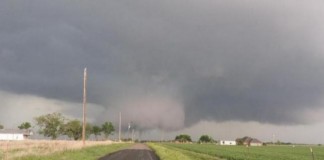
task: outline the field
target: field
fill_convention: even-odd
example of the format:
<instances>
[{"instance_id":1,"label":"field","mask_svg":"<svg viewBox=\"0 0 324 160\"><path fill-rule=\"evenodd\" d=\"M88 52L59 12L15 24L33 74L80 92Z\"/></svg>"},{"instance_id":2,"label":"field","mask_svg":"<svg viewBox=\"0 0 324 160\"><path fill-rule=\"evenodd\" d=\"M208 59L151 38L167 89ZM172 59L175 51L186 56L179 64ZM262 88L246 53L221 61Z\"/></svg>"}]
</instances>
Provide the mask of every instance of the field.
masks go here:
<instances>
[{"instance_id":1,"label":"field","mask_svg":"<svg viewBox=\"0 0 324 160\"><path fill-rule=\"evenodd\" d=\"M320 146L305 146L300 145L294 146L268 146L256 147L234 146L223 146L211 144L186 144L164 143L148 143L148 144L160 158L160 160L313 160L313 157L309 147L311 147L314 152L314 160L319 160L324 160L324 147ZM80 160L78 159L87 160L94 160L104 155L127 147L131 145L126 143L112 144L112 142L106 141L89 141L86 143L86 147L82 147L82 142L78 141L31 141L0 142L0 160Z\"/></svg>"},{"instance_id":2,"label":"field","mask_svg":"<svg viewBox=\"0 0 324 160\"><path fill-rule=\"evenodd\" d=\"M156 143L152 144L148 144L156 151L156 153L160 156L161 160L168 159L173 160L182 159L184 158L177 158L177 156L187 157L183 159L208 160L216 159L239 160L313 160L312 155L310 151L310 146L268 146L256 147L234 146L222 146L210 144L177 144L165 143L161 144ZM314 160L323 160L324 158L324 147L318 146L311 146L314 152Z\"/></svg>"},{"instance_id":3,"label":"field","mask_svg":"<svg viewBox=\"0 0 324 160\"><path fill-rule=\"evenodd\" d=\"M217 157L205 154L194 152L188 150L184 150L176 147L172 147L165 145L154 143L149 143L148 146L152 148L158 156L159 156L160 160L220 160Z\"/></svg>"},{"instance_id":4,"label":"field","mask_svg":"<svg viewBox=\"0 0 324 160\"><path fill-rule=\"evenodd\" d=\"M121 149L129 144L114 144L110 141L87 141L85 148L81 147L83 146L81 141L58 141L36 140L29 140L27 141L0 141L0 160L31 159L50 159L51 156L57 159L63 159L61 158L57 158L63 155L69 157L68 159L74 159L70 157L76 157L79 155L79 151L83 150L83 153L87 153L87 151L93 152L88 154L99 154L103 155L109 152L112 152ZM103 148L106 149L101 152L103 153L95 153L98 151ZM95 151L91 151L95 148ZM99 156L97 155L91 155L94 156ZM45 157L49 155L49 157ZM85 156L87 155L82 155Z\"/></svg>"}]
</instances>

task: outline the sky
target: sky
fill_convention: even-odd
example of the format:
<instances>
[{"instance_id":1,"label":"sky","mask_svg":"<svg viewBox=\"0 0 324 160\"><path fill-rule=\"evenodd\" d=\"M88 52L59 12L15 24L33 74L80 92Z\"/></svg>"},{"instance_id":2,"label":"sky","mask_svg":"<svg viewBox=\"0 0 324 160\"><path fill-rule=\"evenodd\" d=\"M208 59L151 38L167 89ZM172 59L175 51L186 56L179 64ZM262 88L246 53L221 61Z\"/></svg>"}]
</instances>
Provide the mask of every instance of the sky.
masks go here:
<instances>
[{"instance_id":1,"label":"sky","mask_svg":"<svg viewBox=\"0 0 324 160\"><path fill-rule=\"evenodd\" d=\"M172 140L177 133L188 133L196 140L201 134L209 134L215 139L226 139L231 140L245 136L252 136L264 141L278 140L300 143L324 143L324 137L320 136L324 131L324 53L324 2L320 0L284 0L280 1L266 0L152 0L98 0L94 1L76 0L67 1L33 0L29 1L9 0L1 0L0 5L0 121L6 128L13 128L26 121L33 121L33 117L58 111L71 119L81 119L82 113L83 70L86 66L88 70L88 121L96 125L109 120L118 125L118 114L122 113L123 131L127 130L127 124L132 121L142 138L160 139L161 135Z\"/></svg>"}]
</instances>

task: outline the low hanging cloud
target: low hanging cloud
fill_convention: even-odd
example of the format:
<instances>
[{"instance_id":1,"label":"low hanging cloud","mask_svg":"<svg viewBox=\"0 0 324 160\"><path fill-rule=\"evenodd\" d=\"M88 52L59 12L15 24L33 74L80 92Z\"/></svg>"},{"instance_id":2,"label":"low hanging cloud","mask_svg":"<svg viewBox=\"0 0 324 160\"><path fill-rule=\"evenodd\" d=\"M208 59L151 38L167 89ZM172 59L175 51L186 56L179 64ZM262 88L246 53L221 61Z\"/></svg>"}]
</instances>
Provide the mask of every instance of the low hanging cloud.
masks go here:
<instances>
[{"instance_id":1,"label":"low hanging cloud","mask_svg":"<svg viewBox=\"0 0 324 160\"><path fill-rule=\"evenodd\" d=\"M145 130L146 129L158 128L162 129L166 131L170 131L178 129L184 127L184 121L185 117L183 107L177 100L172 100L172 97L165 97L159 96L134 97L130 100L123 101L127 103L122 104L121 109L122 116L123 121L133 123L134 127L137 129Z\"/></svg>"},{"instance_id":2,"label":"low hanging cloud","mask_svg":"<svg viewBox=\"0 0 324 160\"><path fill-rule=\"evenodd\" d=\"M27 2L5 0L0 2L0 90L18 95L25 94L72 103L80 104L82 97L82 75L83 67L88 67L89 80L88 97L89 102L103 107L102 115L90 114L90 118L100 122L110 118L116 119L119 111L126 115L125 126L131 120L143 129L154 128L173 130L190 126L204 120L223 121L254 121L273 124L308 124L313 120L308 114L321 108L324 89L324 58L323 51L324 23L321 19L324 15L324 4L320 1L299 1L287 0L276 2L268 0L224 1L212 0L190 1L150 1L146 0L132 1L47 1L35 0ZM75 118L80 114L74 113Z\"/></svg>"},{"instance_id":3,"label":"low hanging cloud","mask_svg":"<svg viewBox=\"0 0 324 160\"><path fill-rule=\"evenodd\" d=\"M55 99L51 99L40 97L34 95L22 94L16 94L0 91L0 95L1 103L0 111L1 115L0 120L1 124L8 128L15 128L22 123L27 121L34 123L34 118L38 116L56 112L60 113L64 113L65 118L70 119L80 119L80 115L82 115L82 106L80 103L76 103L57 100ZM87 112L92 116L88 118L88 122L93 123L97 121L96 117L101 116L105 109L104 107L96 104L89 103L87 106L92 109Z\"/></svg>"}]
</instances>

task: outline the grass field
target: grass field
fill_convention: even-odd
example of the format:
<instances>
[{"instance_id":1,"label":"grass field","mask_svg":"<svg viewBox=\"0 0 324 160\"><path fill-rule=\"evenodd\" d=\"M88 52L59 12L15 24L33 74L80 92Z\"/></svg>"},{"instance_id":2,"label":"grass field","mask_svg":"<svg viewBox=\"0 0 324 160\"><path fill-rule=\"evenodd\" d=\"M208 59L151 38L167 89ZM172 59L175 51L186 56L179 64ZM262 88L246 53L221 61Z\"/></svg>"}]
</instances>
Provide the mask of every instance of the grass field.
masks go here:
<instances>
[{"instance_id":1,"label":"grass field","mask_svg":"<svg viewBox=\"0 0 324 160\"><path fill-rule=\"evenodd\" d=\"M21 157L14 159L17 160L96 160L101 157L107 154L123 149L129 146L130 144L123 143L125 144L120 144L102 145L89 147L75 150L68 150L60 152L58 152L44 156L37 156L37 155Z\"/></svg>"},{"instance_id":2,"label":"grass field","mask_svg":"<svg viewBox=\"0 0 324 160\"><path fill-rule=\"evenodd\" d=\"M255 147L233 146L222 146L210 144L175 144L167 143L159 144L155 143L152 147L160 157L167 157L169 152L165 153L161 155L158 147L162 147L164 151L165 150L175 151L179 154L183 154L183 156L187 156L188 159L205 160L209 160L219 158L219 159L236 160L313 160L312 155L309 146L294 146L296 147L288 146L269 146ZM324 147L316 146L312 146L314 153L314 160L324 160ZM174 155L170 157L175 157ZM163 158L160 159L163 160Z\"/></svg>"},{"instance_id":3,"label":"grass field","mask_svg":"<svg viewBox=\"0 0 324 160\"><path fill-rule=\"evenodd\" d=\"M158 156L159 156L160 160L219 160L221 159L214 156L213 156L201 153L194 152L187 150L181 149L176 147L172 147L165 145L154 143L148 143L148 146L152 148Z\"/></svg>"},{"instance_id":4,"label":"grass field","mask_svg":"<svg viewBox=\"0 0 324 160\"><path fill-rule=\"evenodd\" d=\"M98 155L103 155L111 151L115 151L130 144L114 144L110 141L87 141L85 148L81 147L83 146L81 141L57 141L35 140L29 140L27 141L13 141L9 142L5 141L0 141L0 160L29 159L51 159L51 157L56 157L55 160L64 159L72 159L83 153L78 153L80 151L87 154L91 157ZM103 152L96 152L100 150ZM63 158L68 157L70 158ZM94 159L96 158L91 158Z\"/></svg>"}]
</instances>

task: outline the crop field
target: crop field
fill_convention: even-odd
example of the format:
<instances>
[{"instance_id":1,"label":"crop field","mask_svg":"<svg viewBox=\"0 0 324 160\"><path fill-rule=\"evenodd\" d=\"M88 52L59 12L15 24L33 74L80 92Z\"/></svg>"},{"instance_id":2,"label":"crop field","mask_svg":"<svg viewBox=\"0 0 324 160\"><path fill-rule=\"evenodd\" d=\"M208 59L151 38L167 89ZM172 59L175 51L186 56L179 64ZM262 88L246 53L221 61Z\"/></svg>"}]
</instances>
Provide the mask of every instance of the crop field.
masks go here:
<instances>
[{"instance_id":1,"label":"crop field","mask_svg":"<svg viewBox=\"0 0 324 160\"><path fill-rule=\"evenodd\" d=\"M224 146L209 144L177 144L165 143L161 144L155 143L156 144L150 145L160 157L162 160L166 157L171 157L170 160L176 160L177 155L185 156L186 159L205 160L219 159L236 160L313 160L312 154L310 151L310 147L312 148L314 155L314 160L324 160L324 147L319 146L266 146L256 147L234 146Z\"/></svg>"},{"instance_id":2,"label":"crop field","mask_svg":"<svg viewBox=\"0 0 324 160\"><path fill-rule=\"evenodd\" d=\"M84 149L81 141L62 141L55 140L57 141L41 140L28 140L26 141L0 141L0 160L5 160L26 159L31 159L29 157L34 157L32 159L39 159L36 157L42 157L42 159L49 159L45 156L50 155L51 157L55 157L62 156L61 152L68 156L72 153L77 156L79 151L87 148L91 148L101 146L110 146L105 148L107 150L101 154L105 154L105 152L118 150L122 147L128 144L116 145L109 141L87 141Z\"/></svg>"}]
</instances>

